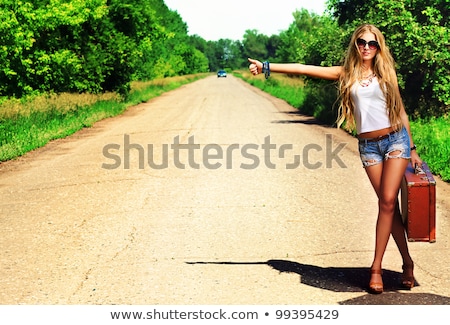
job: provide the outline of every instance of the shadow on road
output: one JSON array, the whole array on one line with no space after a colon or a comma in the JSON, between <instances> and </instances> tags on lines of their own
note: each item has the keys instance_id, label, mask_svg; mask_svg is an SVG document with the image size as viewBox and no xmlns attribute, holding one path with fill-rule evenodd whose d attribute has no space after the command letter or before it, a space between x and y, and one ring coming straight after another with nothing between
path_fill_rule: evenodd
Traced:
<instances>
[{"instance_id":1,"label":"shadow on road","mask_svg":"<svg viewBox=\"0 0 450 325\"><path fill-rule=\"evenodd\" d=\"M299 124L314 125L318 125L324 127L332 128L333 127L329 125L320 121L315 118L314 117L305 115L299 112L282 112L283 114L287 114L293 116L298 116L298 119L278 120L271 121L271 123L280 124Z\"/></svg>"},{"instance_id":2,"label":"shadow on road","mask_svg":"<svg viewBox=\"0 0 450 325\"><path fill-rule=\"evenodd\" d=\"M284 260L270 260L266 262L185 262L189 264L246 265L267 265L280 272L295 273L299 275L301 283L314 287L334 292L367 292L367 287L369 280L369 268L328 267L326 268ZM375 295L369 294L338 303L344 305L379 305L446 305L450 304L450 297L446 297L437 295L420 293L416 294L401 289L399 285L401 281L401 273L384 269L383 271L384 293L380 295ZM417 282L415 286L420 286Z\"/></svg>"},{"instance_id":3,"label":"shadow on road","mask_svg":"<svg viewBox=\"0 0 450 325\"><path fill-rule=\"evenodd\" d=\"M447 297L433 294L421 293L413 294L415 293L409 293L403 294L396 292L390 292L379 295L369 295L369 294L343 301L338 304L343 305L450 305L450 297Z\"/></svg>"}]
</instances>

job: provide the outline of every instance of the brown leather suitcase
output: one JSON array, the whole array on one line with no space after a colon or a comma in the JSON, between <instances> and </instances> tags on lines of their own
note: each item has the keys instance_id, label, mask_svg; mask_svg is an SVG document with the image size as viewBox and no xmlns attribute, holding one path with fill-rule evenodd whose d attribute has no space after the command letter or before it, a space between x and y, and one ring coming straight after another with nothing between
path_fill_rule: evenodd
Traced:
<instances>
[{"instance_id":1,"label":"brown leather suitcase","mask_svg":"<svg viewBox=\"0 0 450 325\"><path fill-rule=\"evenodd\" d=\"M401 207L403 220L406 228L408 241L435 242L436 238L436 182L427 164L423 162L422 168L413 168L410 163L405 173L402 181L401 190Z\"/></svg>"}]
</instances>

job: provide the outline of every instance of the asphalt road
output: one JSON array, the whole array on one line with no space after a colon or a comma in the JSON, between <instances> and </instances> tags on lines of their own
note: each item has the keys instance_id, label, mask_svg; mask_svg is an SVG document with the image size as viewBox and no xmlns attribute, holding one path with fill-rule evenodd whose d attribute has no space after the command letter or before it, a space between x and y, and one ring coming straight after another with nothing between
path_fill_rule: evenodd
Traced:
<instances>
[{"instance_id":1,"label":"asphalt road","mask_svg":"<svg viewBox=\"0 0 450 325\"><path fill-rule=\"evenodd\" d=\"M301 115L283 101L271 97L233 77L223 78L210 77L185 86L130 109L122 116L106 120L65 139L56 141L17 160L0 164L0 248L0 304L88 304L160 305L387 304L450 304L449 236L450 204L450 186L438 180L437 203L437 243L410 243L418 285L411 292L398 290L402 261L391 240L383 264L386 293L376 296L366 293L373 251L377 201L359 160L355 139L340 130L319 125L312 119Z\"/></svg>"}]
</instances>

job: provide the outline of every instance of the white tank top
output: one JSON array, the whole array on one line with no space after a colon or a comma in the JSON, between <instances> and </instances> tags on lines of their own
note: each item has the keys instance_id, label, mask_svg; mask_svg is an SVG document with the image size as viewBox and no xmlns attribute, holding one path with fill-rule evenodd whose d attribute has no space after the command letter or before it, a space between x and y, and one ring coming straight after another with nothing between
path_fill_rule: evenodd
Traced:
<instances>
[{"instance_id":1,"label":"white tank top","mask_svg":"<svg viewBox=\"0 0 450 325\"><path fill-rule=\"evenodd\" d=\"M376 77L372 79L372 83L365 87L361 86L357 81L351 90L351 95L354 105L354 114L357 131L358 134L388 128L391 126L386 105L386 101L377 78Z\"/></svg>"}]
</instances>

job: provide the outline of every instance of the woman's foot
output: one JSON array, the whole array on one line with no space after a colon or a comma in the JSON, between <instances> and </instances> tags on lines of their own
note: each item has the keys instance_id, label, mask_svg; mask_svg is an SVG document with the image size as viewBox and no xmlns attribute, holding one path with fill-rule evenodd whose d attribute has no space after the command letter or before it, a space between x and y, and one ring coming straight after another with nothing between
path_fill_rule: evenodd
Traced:
<instances>
[{"instance_id":1,"label":"woman's foot","mask_svg":"<svg viewBox=\"0 0 450 325\"><path fill-rule=\"evenodd\" d=\"M411 265L405 264L402 267L403 271L402 278L402 287L407 289L411 289L414 287L415 281L413 272L414 268L414 264L409 264Z\"/></svg>"},{"instance_id":2,"label":"woman's foot","mask_svg":"<svg viewBox=\"0 0 450 325\"><path fill-rule=\"evenodd\" d=\"M369 284L369 292L375 294L381 294L383 291L382 271L381 269L380 269L371 269L371 278Z\"/></svg>"}]
</instances>

